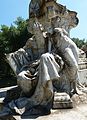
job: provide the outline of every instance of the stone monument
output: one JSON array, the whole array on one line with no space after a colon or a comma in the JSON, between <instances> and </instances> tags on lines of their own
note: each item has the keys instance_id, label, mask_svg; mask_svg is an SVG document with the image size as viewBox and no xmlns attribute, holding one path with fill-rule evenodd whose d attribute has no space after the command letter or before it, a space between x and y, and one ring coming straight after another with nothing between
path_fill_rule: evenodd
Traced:
<instances>
[{"instance_id":1,"label":"stone monument","mask_svg":"<svg viewBox=\"0 0 87 120\"><path fill-rule=\"evenodd\" d=\"M71 108L73 107L71 98L74 94L78 94L80 93L79 89L78 85L79 86L83 88L84 86L80 84L79 80L78 71L78 51L77 47L74 42L70 39L70 30L78 25L78 21L77 14L75 11L71 11L66 8L67 7L57 3L56 0L31 0L30 4L29 5L29 12L28 31L32 33L32 38L29 38L23 48L21 48L17 51L6 55L7 59L17 78L18 87L15 88L7 92L7 95L4 101L5 106L4 107L2 111L0 112L0 116L5 116L10 114L14 114L16 113L20 115L24 115L28 110L28 115L45 115L50 114L50 110L53 108ZM12 97L12 93L16 93L16 95Z\"/></svg>"}]
</instances>

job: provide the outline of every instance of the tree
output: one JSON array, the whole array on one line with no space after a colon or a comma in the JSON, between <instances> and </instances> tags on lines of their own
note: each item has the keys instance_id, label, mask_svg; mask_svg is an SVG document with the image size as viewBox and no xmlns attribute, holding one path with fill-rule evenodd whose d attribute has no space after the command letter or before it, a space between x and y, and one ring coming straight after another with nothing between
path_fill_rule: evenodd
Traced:
<instances>
[{"instance_id":1,"label":"tree","mask_svg":"<svg viewBox=\"0 0 87 120\"><path fill-rule=\"evenodd\" d=\"M72 38L73 42L74 41L77 46L77 47L81 48L82 46L86 44L85 39L81 40L78 38Z\"/></svg>"},{"instance_id":2,"label":"tree","mask_svg":"<svg viewBox=\"0 0 87 120\"><path fill-rule=\"evenodd\" d=\"M6 53L14 52L15 51L24 46L26 42L31 36L31 35L27 30L27 24L26 20L22 19L24 18L18 17L17 19L10 27L5 25L1 25L0 36L0 81L3 81L8 78L7 82L9 79L9 78L14 79L15 77L11 69L10 70L10 66L6 63L5 54Z\"/></svg>"}]
</instances>

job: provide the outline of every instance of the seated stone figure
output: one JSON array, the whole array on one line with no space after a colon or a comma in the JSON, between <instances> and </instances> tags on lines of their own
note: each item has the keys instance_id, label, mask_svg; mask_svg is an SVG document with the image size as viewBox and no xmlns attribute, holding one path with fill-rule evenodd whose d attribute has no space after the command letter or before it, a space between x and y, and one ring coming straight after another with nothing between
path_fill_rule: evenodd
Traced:
<instances>
[{"instance_id":1,"label":"seated stone figure","mask_svg":"<svg viewBox=\"0 0 87 120\"><path fill-rule=\"evenodd\" d=\"M43 106L46 112L50 113L49 112L52 107L52 103L54 94L54 89L56 88L57 93L58 91L61 92L59 89L63 83L65 84L63 80L61 85L58 84L59 80L60 82L62 70L60 64L57 62L61 60L59 56L57 55L59 54L63 60L65 65L67 66L69 74L68 74L70 83L71 82L74 82L76 85L76 79L78 68L77 60L78 58L77 52L77 48L76 46L67 35L67 33L64 29L60 28L55 28L52 33L51 38L52 38L50 42L51 42L52 48L50 52L44 52L45 50L45 46L43 51L43 49L37 47L37 43L35 37L35 36L31 38L30 39L26 44L23 49L20 49L17 51L8 55L7 56L7 60L8 58L9 62L17 76L17 80L18 84L22 91L20 97L15 100L10 101L8 104L9 107L8 107L7 111L3 112L5 114L3 115L11 113L11 110L15 110L16 113L22 114L27 110L32 110L30 109L36 106ZM67 91L67 86L64 91L65 92L70 93L74 91L70 91L76 89L75 87L77 86L73 86L72 89L68 89ZM55 83L52 82L57 81L56 87L55 88ZM49 36L48 37L47 35L46 40L49 40ZM70 87L71 88L69 84L68 87ZM5 107L5 109L3 111L7 109ZM41 27L37 28L40 29L40 28Z\"/></svg>"},{"instance_id":2,"label":"seated stone figure","mask_svg":"<svg viewBox=\"0 0 87 120\"><path fill-rule=\"evenodd\" d=\"M21 88L22 92L20 93L20 97L15 99L16 100L12 100L8 103L9 109L10 107L9 111L7 108L7 112L6 114L10 113L10 109L14 110L20 114L21 114L25 111L19 112L19 109L24 110L23 108L27 109L31 109L32 107L39 106L45 106L43 107L47 110L44 110L49 112L52 107L52 102L54 94L53 89L52 81L54 80L58 80L60 76L59 75L60 66L58 64L55 59L53 54L51 53L46 52L45 47L46 46L39 45L39 41L38 43L37 40L45 40L44 36L43 35L44 34L40 29L39 23L37 27L36 35L29 39L29 40L24 47L13 53L7 55L7 58L9 62L17 77L18 86ZM39 39L38 33L39 32L40 37ZM42 36L41 35L40 31L41 32L42 32ZM40 44L42 43L43 45L43 42L40 43Z\"/></svg>"},{"instance_id":3,"label":"seated stone figure","mask_svg":"<svg viewBox=\"0 0 87 120\"><path fill-rule=\"evenodd\" d=\"M43 24L39 22L39 21L36 16L35 18L34 16L34 21L32 26L33 32L34 35L29 39L24 47L13 53L6 55L10 65L14 71L17 77L17 81L18 85L21 89L21 91L20 96L12 100L10 100L0 115L1 116L10 114L14 109L16 113L22 114L28 110L31 114L32 108L42 107L45 113L50 113L50 109L52 108L52 104L54 95L54 91L59 92L65 92L67 93L71 96L78 91L76 91L76 82L78 79L78 51L76 46L74 42L73 43L65 29L61 27L56 28L54 25L50 26L49 25L50 29L46 30L47 26L44 30ZM38 4L39 3L32 0L31 3L31 7L30 10L33 6L32 5L36 6L35 13L36 14L39 8ZM38 111L41 112L41 109ZM36 5L34 3L38 3Z\"/></svg>"},{"instance_id":4,"label":"seated stone figure","mask_svg":"<svg viewBox=\"0 0 87 120\"><path fill-rule=\"evenodd\" d=\"M65 65L62 71L65 71L65 73L64 73L68 80L69 80L70 84L68 87L68 89L70 85L70 93L72 92L76 93L76 83L79 79L78 74L78 49L75 43L69 38L68 34L65 29L61 28L54 28L54 33L52 39L53 37L52 41L53 39L52 43L53 41L54 46L56 49L55 48L55 53L59 55L62 59L64 61L64 65Z\"/></svg>"}]
</instances>

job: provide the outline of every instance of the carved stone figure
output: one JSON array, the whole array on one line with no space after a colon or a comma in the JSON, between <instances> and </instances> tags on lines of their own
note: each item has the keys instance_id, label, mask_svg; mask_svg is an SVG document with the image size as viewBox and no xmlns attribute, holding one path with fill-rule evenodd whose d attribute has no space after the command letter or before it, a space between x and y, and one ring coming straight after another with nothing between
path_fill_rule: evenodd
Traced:
<instances>
[{"instance_id":1,"label":"carved stone figure","mask_svg":"<svg viewBox=\"0 0 87 120\"><path fill-rule=\"evenodd\" d=\"M37 16L38 18L40 16L42 12L41 7L42 9L43 4L45 4L45 0L31 0L30 4L29 5L29 16L30 18L33 17Z\"/></svg>"},{"instance_id":2,"label":"carved stone figure","mask_svg":"<svg viewBox=\"0 0 87 120\"><path fill-rule=\"evenodd\" d=\"M15 98L15 100L10 100L10 102L8 102L8 106L5 107L0 115L1 116L11 113L14 109L16 113L22 114L28 110L31 115L31 110L38 110L37 114L42 114L43 111L45 115L46 114L49 114L52 107L52 104L54 100L54 92L66 92L70 97L74 94L77 93L76 84L77 84L79 80L78 75L78 52L77 47L74 42L70 39L69 34L70 29L74 27L78 24L78 20L76 16L77 14L76 12L68 10L67 8L59 4L54 0L31 0L29 7L29 17L30 15L28 30L29 32L33 33L33 36L26 43L24 47L13 53L6 55L10 65L15 73L17 77L17 81L18 85L21 90L20 97ZM68 102L69 98L67 98Z\"/></svg>"},{"instance_id":3,"label":"carved stone figure","mask_svg":"<svg viewBox=\"0 0 87 120\"><path fill-rule=\"evenodd\" d=\"M40 10L42 14L38 17L38 21L42 24L46 32L51 26L51 21L52 17L54 19L52 20L55 24L54 23L54 28L56 25L56 29L58 27L62 28L61 27L63 28L69 33L71 29L77 26L79 21L77 17L76 18L77 13L75 11L71 11L66 8L65 6L58 4L55 0L47 1L43 2L45 1L43 0L44 1L40 3L42 3L41 6L42 6ZM33 16L33 17L29 15L30 16L28 30L30 30L28 31L32 33L34 32L33 30L33 26L35 22L35 16ZM39 2L38 3L39 5Z\"/></svg>"},{"instance_id":4,"label":"carved stone figure","mask_svg":"<svg viewBox=\"0 0 87 120\"><path fill-rule=\"evenodd\" d=\"M69 77L66 79L69 79L70 83L71 84L72 84L74 85L69 87L73 87L70 92L73 91L71 92L76 92L76 85L75 85L77 80L79 80L78 75L78 51L77 47L73 41L68 37L68 33L64 30L66 29L60 28L55 28L54 31L53 40L55 41L55 45L54 45L56 49L55 52L56 54L60 55L64 62L65 66L65 68L64 68L66 72L68 75L64 74Z\"/></svg>"}]
</instances>

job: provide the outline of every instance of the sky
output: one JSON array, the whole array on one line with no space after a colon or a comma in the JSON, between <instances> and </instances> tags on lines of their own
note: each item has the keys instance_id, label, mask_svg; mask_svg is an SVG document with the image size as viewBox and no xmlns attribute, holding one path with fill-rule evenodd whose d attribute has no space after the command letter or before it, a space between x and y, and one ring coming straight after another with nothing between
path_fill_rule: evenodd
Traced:
<instances>
[{"instance_id":1,"label":"sky","mask_svg":"<svg viewBox=\"0 0 87 120\"><path fill-rule=\"evenodd\" d=\"M12 22L15 21L18 16L19 18L19 16L25 19L26 19L30 16L28 14L29 4L30 0L0 0L0 26L4 24L5 25L9 26L14 23ZM68 9L76 11L78 13L79 23L77 27L71 30L70 36L73 37L81 39L87 39L87 12L86 14L87 10L87 0L57 0L57 2L63 4L61 5L65 5Z\"/></svg>"}]
</instances>

